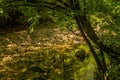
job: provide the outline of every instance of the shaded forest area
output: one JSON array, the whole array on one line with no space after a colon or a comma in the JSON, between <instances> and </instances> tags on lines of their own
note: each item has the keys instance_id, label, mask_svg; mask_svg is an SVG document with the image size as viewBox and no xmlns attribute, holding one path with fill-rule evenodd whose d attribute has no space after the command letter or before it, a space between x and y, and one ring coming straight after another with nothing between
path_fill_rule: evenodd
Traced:
<instances>
[{"instance_id":1,"label":"shaded forest area","mask_svg":"<svg viewBox=\"0 0 120 80\"><path fill-rule=\"evenodd\" d=\"M120 19L119 21L120 15L120 2L111 0L102 0L98 2L97 0L39 0L0 0L0 80L119 80L120 78L120 26Z\"/></svg>"}]
</instances>

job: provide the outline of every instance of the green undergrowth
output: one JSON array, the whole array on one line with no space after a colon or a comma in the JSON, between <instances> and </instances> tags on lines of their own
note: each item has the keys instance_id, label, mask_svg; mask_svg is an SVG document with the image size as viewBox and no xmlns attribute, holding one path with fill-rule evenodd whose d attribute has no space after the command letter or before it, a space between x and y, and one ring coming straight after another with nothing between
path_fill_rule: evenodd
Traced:
<instances>
[{"instance_id":1,"label":"green undergrowth","mask_svg":"<svg viewBox=\"0 0 120 80\"><path fill-rule=\"evenodd\" d=\"M87 46L81 36L79 37L78 37L68 30L65 29L67 28L59 28L55 27L51 29L52 28L46 28L47 26L45 27L34 27L34 30L32 34L29 34L29 31L24 30L11 32L12 31L8 32L6 31L0 32L0 41L1 39L0 46L0 80L66 80L87 80L93 78L94 74L93 73L95 69L95 63Z\"/></svg>"},{"instance_id":2,"label":"green undergrowth","mask_svg":"<svg viewBox=\"0 0 120 80\"><path fill-rule=\"evenodd\" d=\"M11 56L6 56L6 58L7 62L2 63L5 65L0 69L1 71L0 76L1 80L62 80L67 79L71 80L73 79L77 80L81 79L82 80L86 80L92 77L93 77L94 65L95 65L92 59L92 58L87 57L82 61L79 60L81 59L76 58L75 54L79 51L87 48L84 46L79 46L82 48L74 49L64 49L66 50L60 49L43 49L38 52L16 55L18 54ZM86 55L90 53L88 52L86 52Z\"/></svg>"}]
</instances>

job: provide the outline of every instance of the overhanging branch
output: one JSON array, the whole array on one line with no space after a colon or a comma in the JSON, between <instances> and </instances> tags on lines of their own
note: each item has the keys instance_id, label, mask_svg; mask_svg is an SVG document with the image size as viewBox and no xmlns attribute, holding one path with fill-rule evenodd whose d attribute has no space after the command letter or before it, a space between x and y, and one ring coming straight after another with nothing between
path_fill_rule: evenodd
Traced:
<instances>
[{"instance_id":1,"label":"overhanging branch","mask_svg":"<svg viewBox=\"0 0 120 80\"><path fill-rule=\"evenodd\" d=\"M25 6L38 7L46 8L53 9L57 9L68 10L69 9L70 11L69 5L68 7L67 3L63 4L62 3L58 1L52 2L38 1L34 3L29 2L25 1L11 1L4 3L4 6L9 7L14 7ZM14 4L14 5L13 6L13 4Z\"/></svg>"}]
</instances>

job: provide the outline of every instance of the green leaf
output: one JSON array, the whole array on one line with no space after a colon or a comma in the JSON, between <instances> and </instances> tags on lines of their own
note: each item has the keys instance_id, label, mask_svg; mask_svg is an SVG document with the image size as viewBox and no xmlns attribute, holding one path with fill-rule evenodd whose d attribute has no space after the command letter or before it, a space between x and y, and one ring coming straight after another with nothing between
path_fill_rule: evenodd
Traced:
<instances>
[{"instance_id":1,"label":"green leaf","mask_svg":"<svg viewBox=\"0 0 120 80\"><path fill-rule=\"evenodd\" d=\"M31 25L30 27L29 34L32 34L34 30L34 27Z\"/></svg>"}]
</instances>

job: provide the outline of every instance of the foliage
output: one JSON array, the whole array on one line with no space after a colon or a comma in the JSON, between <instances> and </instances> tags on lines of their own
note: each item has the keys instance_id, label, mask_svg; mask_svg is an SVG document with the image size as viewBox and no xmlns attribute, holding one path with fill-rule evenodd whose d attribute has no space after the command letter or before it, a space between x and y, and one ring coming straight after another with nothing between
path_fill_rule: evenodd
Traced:
<instances>
[{"instance_id":1,"label":"foliage","mask_svg":"<svg viewBox=\"0 0 120 80\"><path fill-rule=\"evenodd\" d=\"M7 78L14 79L18 79L16 80L25 79L32 79L30 80L36 79L40 79L51 80L55 79L59 80L70 79L75 79L75 74L78 75L78 74L81 75L80 72L76 72L81 69L82 66L80 62L74 57L74 53L72 51L68 52L59 52L59 50L51 50L45 49L37 53L33 53L28 56L29 55L21 55L21 57L17 58L18 57L14 57L14 61L11 63L6 63L6 65L12 69L14 69L14 70L13 74L5 77L6 76L1 77L1 79L9 79ZM1 73L1 75L5 75L8 73ZM69 55L70 54L72 55ZM84 72L83 73L84 75Z\"/></svg>"},{"instance_id":2,"label":"foliage","mask_svg":"<svg viewBox=\"0 0 120 80\"><path fill-rule=\"evenodd\" d=\"M18 1L10 0L5 0L7 1L2 1L0 6L1 8L1 17L0 21L5 21L0 23L3 26L10 25L14 26L13 25L17 26L21 24L21 21L23 24L26 23L28 24L24 26L29 26L30 31L29 32L30 34L33 33L35 25L36 26L40 26L40 24L48 24L56 22L59 26L64 26L71 30L77 25L74 24L77 24L78 28L82 35L84 39L88 45L91 50L92 54L93 55L97 65L98 65L98 77L100 77L105 78L103 77L107 74L106 71L108 71L109 76L109 78L111 74L109 74L111 71L114 67L112 66L117 66L116 70L114 70L117 74L117 70L119 67L118 62L117 64L113 64L112 61L119 61L120 51L120 40L119 34L120 36L120 31L119 24L120 24L119 20L120 16L120 3L116 1L110 0L103 0L99 1L95 0L96 1L86 0L82 0L84 1L78 0L53 0L45 0L47 1L41 0L33 0L35 1L29 0L21 0L23 1L17 0ZM111 57L109 59L111 65L112 65L111 69L106 69L109 68L109 67L106 62L104 55L104 54L108 54L106 55ZM81 60L84 61L85 57L84 59L85 55L83 54L76 54L76 57L82 59L80 58L84 58ZM97 32L97 36L93 28L97 28L98 26ZM99 57L98 53L97 55L97 51L101 51L99 52L102 56ZM92 45L96 45L97 47L97 50L96 50L95 51L96 48ZM78 53L85 53L84 51L80 52L79 50ZM64 67L68 66L67 63L64 66L63 64ZM65 55L63 59L67 58L66 57L66 55ZM71 60L70 64L71 65L72 62ZM63 74L67 72L66 70ZM68 74L71 75L72 78L72 74ZM64 78L68 75L62 77L64 77ZM72 58L70 58L71 59L72 61ZM41 68L36 68L39 69Z\"/></svg>"}]
</instances>

